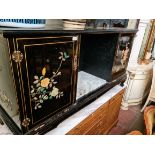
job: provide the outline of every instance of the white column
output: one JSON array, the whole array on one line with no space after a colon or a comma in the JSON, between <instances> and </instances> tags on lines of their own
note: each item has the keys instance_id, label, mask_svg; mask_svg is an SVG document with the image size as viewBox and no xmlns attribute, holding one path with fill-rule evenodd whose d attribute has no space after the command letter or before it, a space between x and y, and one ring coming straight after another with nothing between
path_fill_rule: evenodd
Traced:
<instances>
[{"instance_id":1,"label":"white column","mask_svg":"<svg viewBox=\"0 0 155 155\"><path fill-rule=\"evenodd\" d=\"M138 31L134 39L133 46L131 51L130 60L129 58L128 68L132 67L134 66L135 68L138 64L137 63L138 57L142 44L145 32L146 29L150 21L149 19L141 19L138 27Z\"/></svg>"},{"instance_id":2,"label":"white column","mask_svg":"<svg viewBox=\"0 0 155 155\"><path fill-rule=\"evenodd\" d=\"M150 20L142 19L139 24L138 31L134 39L133 46L132 48L130 57L127 70L128 70L128 77L126 81L127 85L127 87L123 97L122 104L121 108L124 110L128 110L128 106L133 105L141 104L144 98L148 95L150 86L151 85L152 71L152 63L147 65L140 65L137 63L138 59L139 53L143 48L144 46L144 42L146 39L146 37L145 32L146 32L148 28L148 24L150 23Z\"/></svg>"}]
</instances>

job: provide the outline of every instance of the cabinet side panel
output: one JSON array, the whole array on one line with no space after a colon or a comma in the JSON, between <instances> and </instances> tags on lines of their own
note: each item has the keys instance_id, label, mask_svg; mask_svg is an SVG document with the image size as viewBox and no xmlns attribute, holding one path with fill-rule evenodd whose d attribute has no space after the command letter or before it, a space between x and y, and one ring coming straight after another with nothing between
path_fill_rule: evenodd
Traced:
<instances>
[{"instance_id":1,"label":"cabinet side panel","mask_svg":"<svg viewBox=\"0 0 155 155\"><path fill-rule=\"evenodd\" d=\"M16 95L16 92L13 80L11 68L9 60L10 60L10 57L8 52L9 48L8 50L7 40L2 37L4 36L0 35L0 103L1 105L12 119L16 122L19 122L18 107ZM20 124L18 123L17 123L18 125Z\"/></svg>"},{"instance_id":2,"label":"cabinet side panel","mask_svg":"<svg viewBox=\"0 0 155 155\"><path fill-rule=\"evenodd\" d=\"M82 70L88 73L103 79L107 81L111 81L111 75L113 63L115 55L115 51L117 43L118 38L118 34L104 34L98 35L94 34L96 35L84 35L81 37L81 41L80 60L80 64L79 68L80 72Z\"/></svg>"}]
</instances>

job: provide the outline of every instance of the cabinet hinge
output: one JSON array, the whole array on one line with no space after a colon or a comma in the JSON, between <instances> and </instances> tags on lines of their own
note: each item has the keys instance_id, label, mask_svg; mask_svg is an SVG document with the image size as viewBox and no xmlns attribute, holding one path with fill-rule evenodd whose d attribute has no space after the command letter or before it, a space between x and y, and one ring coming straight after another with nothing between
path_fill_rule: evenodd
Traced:
<instances>
[{"instance_id":1,"label":"cabinet hinge","mask_svg":"<svg viewBox=\"0 0 155 155\"><path fill-rule=\"evenodd\" d=\"M29 126L30 122L30 119L29 118L25 118L22 123L23 126L25 127Z\"/></svg>"},{"instance_id":2,"label":"cabinet hinge","mask_svg":"<svg viewBox=\"0 0 155 155\"><path fill-rule=\"evenodd\" d=\"M18 63L22 62L23 58L23 54L19 51L14 51L12 55L12 59L17 63Z\"/></svg>"},{"instance_id":3,"label":"cabinet hinge","mask_svg":"<svg viewBox=\"0 0 155 155\"><path fill-rule=\"evenodd\" d=\"M74 58L74 66L73 70L76 71L78 66L77 63L77 55L75 55Z\"/></svg>"},{"instance_id":4,"label":"cabinet hinge","mask_svg":"<svg viewBox=\"0 0 155 155\"><path fill-rule=\"evenodd\" d=\"M78 40L78 36L76 36L72 37L73 42L74 41L77 41Z\"/></svg>"}]
</instances>

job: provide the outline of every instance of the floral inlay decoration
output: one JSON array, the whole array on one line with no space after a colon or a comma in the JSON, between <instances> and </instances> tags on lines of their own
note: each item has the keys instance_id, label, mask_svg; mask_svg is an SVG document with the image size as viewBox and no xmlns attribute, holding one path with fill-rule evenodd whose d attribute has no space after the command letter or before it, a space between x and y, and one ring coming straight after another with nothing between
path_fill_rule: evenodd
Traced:
<instances>
[{"instance_id":1,"label":"floral inlay decoration","mask_svg":"<svg viewBox=\"0 0 155 155\"><path fill-rule=\"evenodd\" d=\"M45 101L50 100L54 99L52 98L58 99L62 97L64 95L63 91L60 91L59 88L58 89L56 85L58 82L54 79L57 77L62 75L60 74L62 74L60 70L63 62L66 61L67 58L69 58L69 55L65 52L59 52L60 55L58 59L60 60L59 66L58 67L55 73L54 71L50 77L48 77L46 76L47 68L45 67L43 67L42 71L41 76L35 75L34 78L33 84L31 86L31 96L32 100L35 104L34 109L36 110L42 107Z\"/></svg>"}]
</instances>

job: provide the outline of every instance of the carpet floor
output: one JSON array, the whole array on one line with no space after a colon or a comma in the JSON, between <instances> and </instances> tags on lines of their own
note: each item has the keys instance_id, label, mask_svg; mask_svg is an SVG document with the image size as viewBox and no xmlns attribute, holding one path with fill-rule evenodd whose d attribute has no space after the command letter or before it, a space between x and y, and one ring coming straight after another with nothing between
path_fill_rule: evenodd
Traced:
<instances>
[{"instance_id":1,"label":"carpet floor","mask_svg":"<svg viewBox=\"0 0 155 155\"><path fill-rule=\"evenodd\" d=\"M144 134L145 134L145 126L144 122L143 113L141 112L140 111L142 107L142 105L136 105L134 106L130 106L128 110L120 110L119 117L118 116L118 121L117 125L113 128L112 129L109 133L109 135L125 135L131 132L132 131L137 130Z\"/></svg>"}]
</instances>

